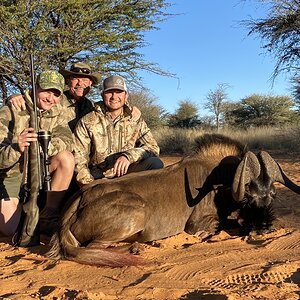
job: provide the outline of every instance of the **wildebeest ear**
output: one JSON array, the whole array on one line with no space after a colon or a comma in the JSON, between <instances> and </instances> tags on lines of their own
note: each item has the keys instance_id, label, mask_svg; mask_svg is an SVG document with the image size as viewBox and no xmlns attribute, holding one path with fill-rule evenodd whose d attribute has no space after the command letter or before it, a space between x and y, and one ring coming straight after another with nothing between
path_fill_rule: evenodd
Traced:
<instances>
[{"instance_id":1,"label":"wildebeest ear","mask_svg":"<svg viewBox=\"0 0 300 300\"><path fill-rule=\"evenodd\" d=\"M245 189L245 185L249 183L250 183L251 180L255 179L259 176L261 168L258 160L256 156L253 152L249 151L248 151L238 166L235 173L232 186L232 194L235 200L237 201L241 201L244 197Z\"/></svg>"},{"instance_id":2,"label":"wildebeest ear","mask_svg":"<svg viewBox=\"0 0 300 300\"><path fill-rule=\"evenodd\" d=\"M273 181L277 181L283 183L283 182L282 172L278 164L270 155L270 154L264 151L260 151L257 155L257 157L261 163L262 168L263 168L266 173L272 180Z\"/></svg>"},{"instance_id":3,"label":"wildebeest ear","mask_svg":"<svg viewBox=\"0 0 300 300\"><path fill-rule=\"evenodd\" d=\"M271 179L273 181L279 182L281 183L293 191L299 194L300 194L300 187L291 181L283 171L278 163L272 158L270 154L264 151L260 151L257 156L258 158L261 163L262 168L264 168L266 173Z\"/></svg>"}]
</instances>

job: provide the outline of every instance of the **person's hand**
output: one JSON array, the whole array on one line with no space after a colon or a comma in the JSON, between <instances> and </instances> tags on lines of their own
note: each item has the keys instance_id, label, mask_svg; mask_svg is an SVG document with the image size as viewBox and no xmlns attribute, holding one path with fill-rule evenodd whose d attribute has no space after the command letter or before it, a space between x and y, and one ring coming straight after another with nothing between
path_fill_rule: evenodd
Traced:
<instances>
[{"instance_id":1,"label":"person's hand","mask_svg":"<svg viewBox=\"0 0 300 300\"><path fill-rule=\"evenodd\" d=\"M34 128L27 128L22 131L23 132L19 135L18 140L18 144L20 152L22 153L25 151L25 147L29 146L31 141L37 141L37 133L34 132Z\"/></svg>"},{"instance_id":2,"label":"person's hand","mask_svg":"<svg viewBox=\"0 0 300 300\"><path fill-rule=\"evenodd\" d=\"M13 108L18 111L22 111L26 110L25 100L24 99L22 95L20 94L16 94L12 96L11 96L9 101L10 101L12 108Z\"/></svg>"},{"instance_id":3,"label":"person's hand","mask_svg":"<svg viewBox=\"0 0 300 300\"><path fill-rule=\"evenodd\" d=\"M119 177L122 176L126 174L128 170L128 168L130 164L129 160L124 156L120 156L116 161L114 165L114 172L118 178Z\"/></svg>"}]
</instances>

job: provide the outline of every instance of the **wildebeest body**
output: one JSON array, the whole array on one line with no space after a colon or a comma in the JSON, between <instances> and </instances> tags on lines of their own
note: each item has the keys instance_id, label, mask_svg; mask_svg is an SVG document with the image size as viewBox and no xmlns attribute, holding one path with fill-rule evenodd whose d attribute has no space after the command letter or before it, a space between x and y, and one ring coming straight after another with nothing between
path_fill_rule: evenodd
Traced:
<instances>
[{"instance_id":1,"label":"wildebeest body","mask_svg":"<svg viewBox=\"0 0 300 300\"><path fill-rule=\"evenodd\" d=\"M167 167L162 170L148 171L137 174L131 174L118 179L96 182L79 198L73 204L75 211L73 216L69 221L71 230L78 241L82 244L93 239L101 239L107 244L121 240L143 242L155 240L180 233L185 230L191 233L195 233L200 230L205 230L209 224L212 231L216 231L217 223L213 224L207 222L206 217L216 216L216 209L213 204L209 210L207 203L211 199L205 200L194 207L189 207L185 190L184 171L189 175L189 188L193 198L197 195L197 187L202 186L201 178L207 178L207 168L194 168L200 162L195 159L186 159L177 164ZM186 227L186 223L191 223L193 228ZM161 196L162 190L165 190L165 196ZM198 219L193 223L193 218Z\"/></svg>"},{"instance_id":2,"label":"wildebeest body","mask_svg":"<svg viewBox=\"0 0 300 300\"><path fill-rule=\"evenodd\" d=\"M67 207L62 216L59 230L52 238L52 247L48 256L57 259L63 257L87 264L118 266L141 263L138 258L109 251L108 246L115 242L127 241L147 242L175 235L184 231L193 234L205 233L214 234L226 220L231 213L238 209L240 213L238 219L246 234L253 229L264 229L270 226L272 221L272 213L271 204L274 197L274 181L281 182L299 194L300 188L292 183L284 174L279 166L266 152L262 152L257 155L245 149L244 145L220 135L206 135L199 140L197 153L163 169L129 174L120 178L108 180L101 179L96 181L78 193Z\"/></svg>"}]
</instances>

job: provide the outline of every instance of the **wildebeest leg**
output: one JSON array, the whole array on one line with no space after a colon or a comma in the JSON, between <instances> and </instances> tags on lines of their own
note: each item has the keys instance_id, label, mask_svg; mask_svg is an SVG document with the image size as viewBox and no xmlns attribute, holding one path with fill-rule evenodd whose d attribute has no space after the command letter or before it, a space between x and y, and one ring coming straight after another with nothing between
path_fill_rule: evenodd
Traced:
<instances>
[{"instance_id":1,"label":"wildebeest leg","mask_svg":"<svg viewBox=\"0 0 300 300\"><path fill-rule=\"evenodd\" d=\"M70 227L72 233L81 245L88 245L92 242L91 247L100 247L105 248L113 243L123 241L133 241L138 240L139 233L145 229L145 215L146 217L145 207L143 201L139 195L127 192L115 191L103 196L95 200L87 206L78 209L76 221Z\"/></svg>"},{"instance_id":2,"label":"wildebeest leg","mask_svg":"<svg viewBox=\"0 0 300 300\"><path fill-rule=\"evenodd\" d=\"M88 244L87 247L88 248L106 248L110 246L113 243L109 242L110 243L101 241L95 240L94 240Z\"/></svg>"}]
</instances>

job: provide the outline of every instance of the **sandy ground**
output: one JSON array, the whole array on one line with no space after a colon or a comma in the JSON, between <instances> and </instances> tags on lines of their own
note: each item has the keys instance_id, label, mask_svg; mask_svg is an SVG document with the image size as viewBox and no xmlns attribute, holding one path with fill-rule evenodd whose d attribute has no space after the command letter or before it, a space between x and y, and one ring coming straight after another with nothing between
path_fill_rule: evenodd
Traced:
<instances>
[{"instance_id":1,"label":"sandy ground","mask_svg":"<svg viewBox=\"0 0 300 300\"><path fill-rule=\"evenodd\" d=\"M195 237L185 233L149 244L143 245L141 256L154 262L148 266L113 268L87 266L68 261L62 261L58 263L45 259L42 254L48 249L47 245L48 239L43 237L43 245L29 249L11 247L7 238L0 239L0 299L158 299L202 299L206 300L241 299L300 299L300 197L278 184L278 194L275 204L275 213L277 218L275 222L275 231L258 237L254 240L240 237L223 231L208 241L201 242ZM296 155L276 155L277 159L291 179L300 185L300 157ZM164 157L167 164L179 158Z\"/></svg>"}]
</instances>

